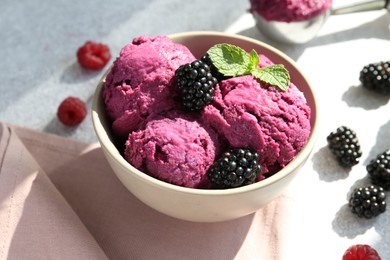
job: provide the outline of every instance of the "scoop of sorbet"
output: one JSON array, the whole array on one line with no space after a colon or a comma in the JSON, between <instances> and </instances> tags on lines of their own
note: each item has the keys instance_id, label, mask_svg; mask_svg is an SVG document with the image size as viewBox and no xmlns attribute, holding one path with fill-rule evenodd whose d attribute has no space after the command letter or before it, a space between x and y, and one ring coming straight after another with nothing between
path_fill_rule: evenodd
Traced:
<instances>
[{"instance_id":1,"label":"scoop of sorbet","mask_svg":"<svg viewBox=\"0 0 390 260\"><path fill-rule=\"evenodd\" d=\"M163 111L175 109L178 105L173 98L176 96L173 79L176 69L181 65L195 60L195 58L188 48L179 44L173 43L171 39L165 36L150 37L146 36L142 36L133 40L131 44L126 45L121 51L119 56L114 62L113 66L107 76L103 95L106 106L106 110L108 115L113 122L112 129L115 135L119 137L126 137L132 131L137 130L147 117Z\"/></svg>"},{"instance_id":2,"label":"scoop of sorbet","mask_svg":"<svg viewBox=\"0 0 390 260\"><path fill-rule=\"evenodd\" d=\"M269 175L279 170L287 165L305 145L309 137L311 129L310 122L310 109L306 102L305 98L295 85L291 84L286 92L277 90L273 87L262 84L252 76L241 76L222 81L216 89L213 105L206 106L202 114L202 120L208 125L217 130L219 134L223 136L231 147L236 148L253 148L260 156L260 163L263 169L262 173Z\"/></svg>"},{"instance_id":3,"label":"scoop of sorbet","mask_svg":"<svg viewBox=\"0 0 390 260\"><path fill-rule=\"evenodd\" d=\"M206 175L206 172L213 162L219 145L216 133L213 130L203 126L192 117L178 114L172 112L167 116L158 116L154 119L149 120L146 125L145 129L131 133L126 143L125 157L132 165L154 177L163 181L181 186L193 188L203 188L208 186L209 182Z\"/></svg>"}]
</instances>

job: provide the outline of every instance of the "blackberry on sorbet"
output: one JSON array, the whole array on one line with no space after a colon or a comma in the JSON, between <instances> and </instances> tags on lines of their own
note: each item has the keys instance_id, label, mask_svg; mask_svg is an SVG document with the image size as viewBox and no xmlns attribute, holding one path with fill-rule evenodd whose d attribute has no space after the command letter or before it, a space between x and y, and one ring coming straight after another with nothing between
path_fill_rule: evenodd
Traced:
<instances>
[{"instance_id":1,"label":"blackberry on sorbet","mask_svg":"<svg viewBox=\"0 0 390 260\"><path fill-rule=\"evenodd\" d=\"M231 149L226 152L212 165L207 173L207 175L211 182L220 188L231 188L243 186L254 183L259 175L261 171L261 167L259 163L259 155L249 149Z\"/></svg>"},{"instance_id":2,"label":"blackberry on sorbet","mask_svg":"<svg viewBox=\"0 0 390 260\"><path fill-rule=\"evenodd\" d=\"M386 211L386 195L383 188L379 186L373 185L369 185L371 186L356 188L354 189L351 195L348 203L352 213L356 214L358 217L365 218L369 219L377 216L382 213Z\"/></svg>"},{"instance_id":3,"label":"blackberry on sorbet","mask_svg":"<svg viewBox=\"0 0 390 260\"><path fill-rule=\"evenodd\" d=\"M370 162L366 167L368 173L373 184L378 185L382 187L389 192L390 188L390 150L388 150L378 155L377 156L376 158L371 160Z\"/></svg>"},{"instance_id":4,"label":"blackberry on sorbet","mask_svg":"<svg viewBox=\"0 0 390 260\"><path fill-rule=\"evenodd\" d=\"M353 166L359 163L360 158L362 154L361 148L357 137L355 131L354 131L348 127L344 126L340 126L334 131L330 133L327 137L328 146L331 151L336 158L340 166L348 168Z\"/></svg>"},{"instance_id":5,"label":"blackberry on sorbet","mask_svg":"<svg viewBox=\"0 0 390 260\"><path fill-rule=\"evenodd\" d=\"M217 83L217 79L210 73L210 68L207 64L200 60L194 60L196 61L182 65L176 70L175 75L177 79L177 85L179 90L181 94L182 102L185 107L191 111L197 111L201 110L205 106L213 102L214 96L214 87Z\"/></svg>"}]
</instances>

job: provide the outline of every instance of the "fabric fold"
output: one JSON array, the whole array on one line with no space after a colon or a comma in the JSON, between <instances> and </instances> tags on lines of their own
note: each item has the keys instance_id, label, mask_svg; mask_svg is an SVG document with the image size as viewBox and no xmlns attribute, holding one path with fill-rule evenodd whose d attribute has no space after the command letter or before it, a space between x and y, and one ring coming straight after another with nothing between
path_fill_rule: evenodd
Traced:
<instances>
[{"instance_id":1,"label":"fabric fold","mask_svg":"<svg viewBox=\"0 0 390 260\"><path fill-rule=\"evenodd\" d=\"M1 205L0 216L0 259L107 259L104 253L65 200L23 144L13 129L4 124L0 124L1 131L0 144L1 163L0 168L0 201Z\"/></svg>"}]
</instances>

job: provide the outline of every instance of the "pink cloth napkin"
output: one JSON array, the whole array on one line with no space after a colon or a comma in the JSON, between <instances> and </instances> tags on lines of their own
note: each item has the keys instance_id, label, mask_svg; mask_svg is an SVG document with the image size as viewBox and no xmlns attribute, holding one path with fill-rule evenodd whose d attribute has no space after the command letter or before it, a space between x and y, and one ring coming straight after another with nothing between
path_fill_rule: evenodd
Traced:
<instances>
[{"instance_id":1,"label":"pink cloth napkin","mask_svg":"<svg viewBox=\"0 0 390 260\"><path fill-rule=\"evenodd\" d=\"M57 136L0 123L0 259L168 259L286 259L283 253L287 241L288 215L291 198L282 196L254 214L235 220L217 223L194 223L175 219L164 215L146 206L125 189L116 177L106 161L99 145L83 143Z\"/></svg>"}]
</instances>

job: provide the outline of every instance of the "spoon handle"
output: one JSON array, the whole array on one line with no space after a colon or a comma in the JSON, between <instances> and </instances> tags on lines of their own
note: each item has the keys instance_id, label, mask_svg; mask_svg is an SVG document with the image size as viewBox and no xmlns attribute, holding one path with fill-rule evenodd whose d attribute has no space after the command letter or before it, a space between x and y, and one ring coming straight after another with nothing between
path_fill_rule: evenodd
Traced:
<instances>
[{"instance_id":1,"label":"spoon handle","mask_svg":"<svg viewBox=\"0 0 390 260\"><path fill-rule=\"evenodd\" d=\"M340 7L332 9L331 12L332 15L336 15L352 13L357 12L370 11L377 10L386 9L390 11L390 0L374 0L372 1L366 1L350 5Z\"/></svg>"}]
</instances>

